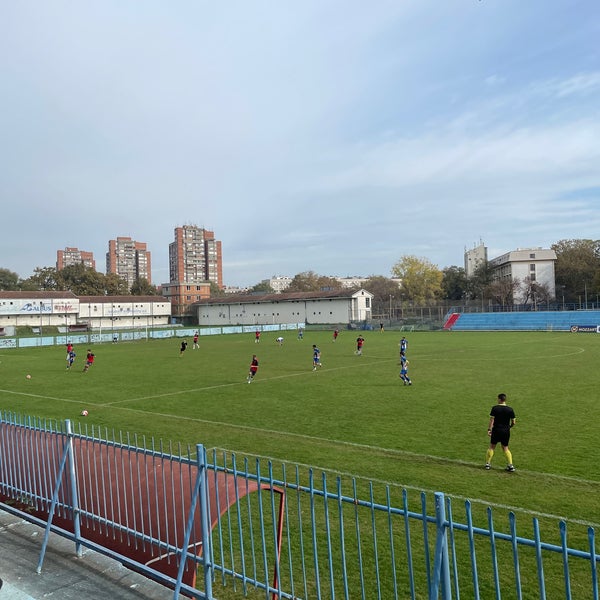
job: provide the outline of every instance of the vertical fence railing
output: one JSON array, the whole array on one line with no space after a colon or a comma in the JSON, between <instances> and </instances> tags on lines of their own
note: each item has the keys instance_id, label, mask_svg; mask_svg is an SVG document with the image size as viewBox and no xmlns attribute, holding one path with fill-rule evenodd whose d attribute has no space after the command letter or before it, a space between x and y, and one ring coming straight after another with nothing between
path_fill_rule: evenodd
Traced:
<instances>
[{"instance_id":1,"label":"vertical fence railing","mask_svg":"<svg viewBox=\"0 0 600 600\"><path fill-rule=\"evenodd\" d=\"M76 553L81 546L95 549L167 585L177 599L179 594L209 600L229 589L243 597L293 599L418 599L501 598L598 599L598 560L594 528L573 523L567 536L567 522L535 518L518 529L516 515L511 511L505 519L500 509L464 502L464 516L457 517L453 500L442 493L420 493L410 500L406 490L356 479L314 473L312 469L244 457L241 465L235 455L215 450L207 454L202 444L193 449L173 448L96 430L73 430L69 421L62 424L4 414L0 416L0 507L46 528L40 555L40 569L51 530L74 541ZM541 533L558 525L558 535ZM548 543L547 537L557 537L561 543Z\"/></svg>"}]
</instances>

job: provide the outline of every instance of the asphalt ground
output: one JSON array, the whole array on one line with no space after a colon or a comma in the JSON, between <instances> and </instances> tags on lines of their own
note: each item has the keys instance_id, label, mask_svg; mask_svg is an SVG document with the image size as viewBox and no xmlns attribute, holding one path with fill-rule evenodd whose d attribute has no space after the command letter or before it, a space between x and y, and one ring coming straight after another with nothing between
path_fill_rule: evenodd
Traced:
<instances>
[{"instance_id":1,"label":"asphalt ground","mask_svg":"<svg viewBox=\"0 0 600 600\"><path fill-rule=\"evenodd\" d=\"M173 591L125 567L118 562L95 552L84 548L82 557L77 557L74 543L56 534L51 533L41 573L36 573L45 530L38 526L0 510L0 600L40 600L50 598L60 600L173 600Z\"/></svg>"}]
</instances>

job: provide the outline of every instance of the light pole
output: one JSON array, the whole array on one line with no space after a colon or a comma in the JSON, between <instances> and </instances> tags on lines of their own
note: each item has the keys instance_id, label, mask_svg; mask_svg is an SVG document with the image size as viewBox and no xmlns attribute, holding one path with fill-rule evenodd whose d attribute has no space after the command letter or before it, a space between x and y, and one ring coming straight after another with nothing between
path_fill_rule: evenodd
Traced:
<instances>
[{"instance_id":1,"label":"light pole","mask_svg":"<svg viewBox=\"0 0 600 600\"><path fill-rule=\"evenodd\" d=\"M389 298L389 316L390 326L391 328L392 318L392 301L393 297L390 293Z\"/></svg>"}]
</instances>

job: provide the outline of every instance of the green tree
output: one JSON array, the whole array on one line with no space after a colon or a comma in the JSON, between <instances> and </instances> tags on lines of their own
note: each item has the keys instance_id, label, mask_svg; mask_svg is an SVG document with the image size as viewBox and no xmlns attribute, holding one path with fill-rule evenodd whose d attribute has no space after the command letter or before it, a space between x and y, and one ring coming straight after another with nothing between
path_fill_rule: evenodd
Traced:
<instances>
[{"instance_id":1,"label":"green tree","mask_svg":"<svg viewBox=\"0 0 600 600\"><path fill-rule=\"evenodd\" d=\"M226 295L226 292L215 283L211 281L210 284L210 297L222 297Z\"/></svg>"},{"instance_id":2,"label":"green tree","mask_svg":"<svg viewBox=\"0 0 600 600\"><path fill-rule=\"evenodd\" d=\"M129 295L129 288L126 280L115 273L108 273L104 278L104 287L103 292L108 296Z\"/></svg>"},{"instance_id":3,"label":"green tree","mask_svg":"<svg viewBox=\"0 0 600 600\"><path fill-rule=\"evenodd\" d=\"M52 267L35 267L33 274L22 282L22 289L26 291L52 291L62 289L59 285L59 277L56 268Z\"/></svg>"},{"instance_id":4,"label":"green tree","mask_svg":"<svg viewBox=\"0 0 600 600\"><path fill-rule=\"evenodd\" d=\"M250 288L249 293L255 293L270 294L275 292L267 280L263 280ZM211 291L211 297L212 295L212 289Z\"/></svg>"},{"instance_id":5,"label":"green tree","mask_svg":"<svg viewBox=\"0 0 600 600\"><path fill-rule=\"evenodd\" d=\"M441 270L427 259L411 255L404 255L392 268L392 274L396 277L402 279L402 289L408 299L417 304L423 304L440 298L443 294L442 285L443 275Z\"/></svg>"},{"instance_id":6,"label":"green tree","mask_svg":"<svg viewBox=\"0 0 600 600\"><path fill-rule=\"evenodd\" d=\"M137 278L132 285L130 291L131 295L142 296L153 296L158 294L156 286L150 284L146 278Z\"/></svg>"},{"instance_id":7,"label":"green tree","mask_svg":"<svg viewBox=\"0 0 600 600\"><path fill-rule=\"evenodd\" d=\"M466 273L464 268L456 266L450 266L443 269L442 274L443 272L442 286L444 297L449 300L462 300L468 295L468 283Z\"/></svg>"},{"instance_id":8,"label":"green tree","mask_svg":"<svg viewBox=\"0 0 600 600\"><path fill-rule=\"evenodd\" d=\"M556 289L563 291L567 301L575 301L586 293L600 294L600 241L587 239L572 239L568 240L560 240L550 247L556 252L557 258L555 264L555 273Z\"/></svg>"},{"instance_id":9,"label":"green tree","mask_svg":"<svg viewBox=\"0 0 600 600\"><path fill-rule=\"evenodd\" d=\"M98 273L95 269L85 266L82 262L65 267L56 273L57 283L57 289L64 290L69 290L78 295L104 295L105 287L104 274Z\"/></svg>"},{"instance_id":10,"label":"green tree","mask_svg":"<svg viewBox=\"0 0 600 600\"><path fill-rule=\"evenodd\" d=\"M5 291L14 291L19 289L19 275L16 273L4 268L0 268L0 290Z\"/></svg>"},{"instance_id":11,"label":"green tree","mask_svg":"<svg viewBox=\"0 0 600 600\"><path fill-rule=\"evenodd\" d=\"M332 289L336 290L342 288L342 284L335 278L319 275L312 271L307 271L298 274L293 278L291 283L285 292L303 292L329 290Z\"/></svg>"},{"instance_id":12,"label":"green tree","mask_svg":"<svg viewBox=\"0 0 600 600\"><path fill-rule=\"evenodd\" d=\"M467 278L467 297L470 299L484 299L490 297L490 291L489 287L493 281L492 276L492 270L488 262L484 262L478 266L472 276Z\"/></svg>"}]
</instances>

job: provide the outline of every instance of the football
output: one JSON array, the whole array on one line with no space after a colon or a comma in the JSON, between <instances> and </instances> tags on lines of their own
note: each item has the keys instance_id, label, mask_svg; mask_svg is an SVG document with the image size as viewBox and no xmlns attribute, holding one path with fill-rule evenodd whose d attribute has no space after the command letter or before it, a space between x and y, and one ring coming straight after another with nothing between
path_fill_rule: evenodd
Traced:
<instances>
[{"instance_id":1,"label":"football","mask_svg":"<svg viewBox=\"0 0 600 600\"><path fill-rule=\"evenodd\" d=\"M31 375L29 374L27 374L26 377L26 379L31 379Z\"/></svg>"},{"instance_id":2,"label":"football","mask_svg":"<svg viewBox=\"0 0 600 600\"><path fill-rule=\"evenodd\" d=\"M88 416L88 414L89 414L87 410L82 410L81 413L82 416Z\"/></svg>"}]
</instances>

